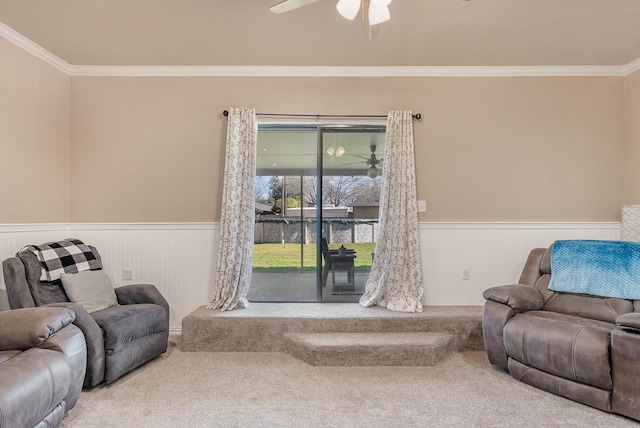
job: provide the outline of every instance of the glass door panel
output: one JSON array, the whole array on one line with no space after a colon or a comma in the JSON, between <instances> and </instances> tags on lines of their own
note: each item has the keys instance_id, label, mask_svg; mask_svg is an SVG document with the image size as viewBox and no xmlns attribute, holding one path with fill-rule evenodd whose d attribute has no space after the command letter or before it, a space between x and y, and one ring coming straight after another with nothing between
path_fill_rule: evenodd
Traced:
<instances>
[{"instance_id":1,"label":"glass door panel","mask_svg":"<svg viewBox=\"0 0 640 428\"><path fill-rule=\"evenodd\" d=\"M261 126L258 133L256 167L256 216L253 261L252 283L247 297L251 301L274 302L309 302L317 301L315 282L316 273L315 212L315 175L317 171L317 127L295 128Z\"/></svg>"},{"instance_id":2,"label":"glass door panel","mask_svg":"<svg viewBox=\"0 0 640 428\"><path fill-rule=\"evenodd\" d=\"M321 220L322 226L321 251L322 276L319 281L321 300L327 302L357 302L362 294L370 271L374 252L377 229L381 173L383 167L385 127L341 127L339 128L324 128L320 130L322 148L321 191Z\"/></svg>"}]
</instances>

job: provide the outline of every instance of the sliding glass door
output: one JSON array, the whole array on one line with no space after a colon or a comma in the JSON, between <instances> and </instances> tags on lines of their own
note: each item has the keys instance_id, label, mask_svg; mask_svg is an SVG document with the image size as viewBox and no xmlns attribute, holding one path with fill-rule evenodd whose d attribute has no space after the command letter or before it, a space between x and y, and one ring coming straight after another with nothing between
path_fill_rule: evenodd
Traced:
<instances>
[{"instance_id":1,"label":"sliding glass door","mask_svg":"<svg viewBox=\"0 0 640 428\"><path fill-rule=\"evenodd\" d=\"M248 297L252 301L271 301L328 302L357 301L362 293L370 270L376 239L381 172L383 167L385 127L379 126L260 125L258 136L256 183L256 225L252 282Z\"/></svg>"},{"instance_id":2,"label":"sliding glass door","mask_svg":"<svg viewBox=\"0 0 640 428\"><path fill-rule=\"evenodd\" d=\"M322 150L319 186L317 194L321 196L321 238L319 250L323 268L318 273L318 285L320 300L328 302L357 302L364 291L364 287L370 270L374 252L377 228L381 173L384 153L384 127L352 126L348 127L327 127L319 129L319 141Z\"/></svg>"}]
</instances>

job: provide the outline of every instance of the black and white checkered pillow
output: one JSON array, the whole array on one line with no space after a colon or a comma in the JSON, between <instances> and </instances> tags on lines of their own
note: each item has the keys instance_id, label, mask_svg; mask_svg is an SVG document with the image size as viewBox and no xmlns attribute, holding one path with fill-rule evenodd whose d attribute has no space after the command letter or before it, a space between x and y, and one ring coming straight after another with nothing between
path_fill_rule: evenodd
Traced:
<instances>
[{"instance_id":1,"label":"black and white checkered pillow","mask_svg":"<svg viewBox=\"0 0 640 428\"><path fill-rule=\"evenodd\" d=\"M29 245L22 250L28 250L34 253L37 257L41 265L42 269L41 281L52 281L60 278L60 275L64 273L71 274L83 271L102 269L102 265L96 257L91 248L78 239L67 239L59 241L51 242L39 245Z\"/></svg>"}]
</instances>

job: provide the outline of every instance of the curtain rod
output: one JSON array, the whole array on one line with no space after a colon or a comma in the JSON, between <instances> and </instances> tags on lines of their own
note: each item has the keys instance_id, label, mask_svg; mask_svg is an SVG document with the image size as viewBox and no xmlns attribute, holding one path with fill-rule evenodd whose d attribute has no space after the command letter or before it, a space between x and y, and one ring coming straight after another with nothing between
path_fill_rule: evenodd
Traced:
<instances>
[{"instance_id":1,"label":"curtain rod","mask_svg":"<svg viewBox=\"0 0 640 428\"><path fill-rule=\"evenodd\" d=\"M356 118L379 119L385 119L388 117L385 115L334 115L318 114L314 115L310 114L294 114L272 113L256 113L257 116L282 117L312 118L318 119L323 118L341 118L345 119ZM416 114L412 114L413 120L421 120L422 116L419 112ZM229 114L229 110L224 110L223 115L227 118Z\"/></svg>"}]
</instances>

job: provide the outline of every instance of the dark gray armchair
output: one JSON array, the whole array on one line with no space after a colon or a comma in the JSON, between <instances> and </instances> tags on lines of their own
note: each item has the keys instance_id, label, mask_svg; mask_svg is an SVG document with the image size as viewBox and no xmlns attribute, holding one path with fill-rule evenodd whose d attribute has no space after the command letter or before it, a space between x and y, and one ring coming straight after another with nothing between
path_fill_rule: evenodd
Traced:
<instances>
[{"instance_id":1,"label":"dark gray armchair","mask_svg":"<svg viewBox=\"0 0 640 428\"><path fill-rule=\"evenodd\" d=\"M87 346L87 363L84 387L91 388L103 382L110 383L165 352L167 348L169 331L169 305L154 285L148 284L135 284L115 288L118 305L90 313L81 305L70 302L60 280L50 281L41 281L41 266L35 254L29 251L21 251L14 257L4 260L2 264L8 299L11 309L41 306L61 306L73 309L76 316L74 323L84 334ZM89 246L99 262L101 257L95 247Z\"/></svg>"}]
</instances>

